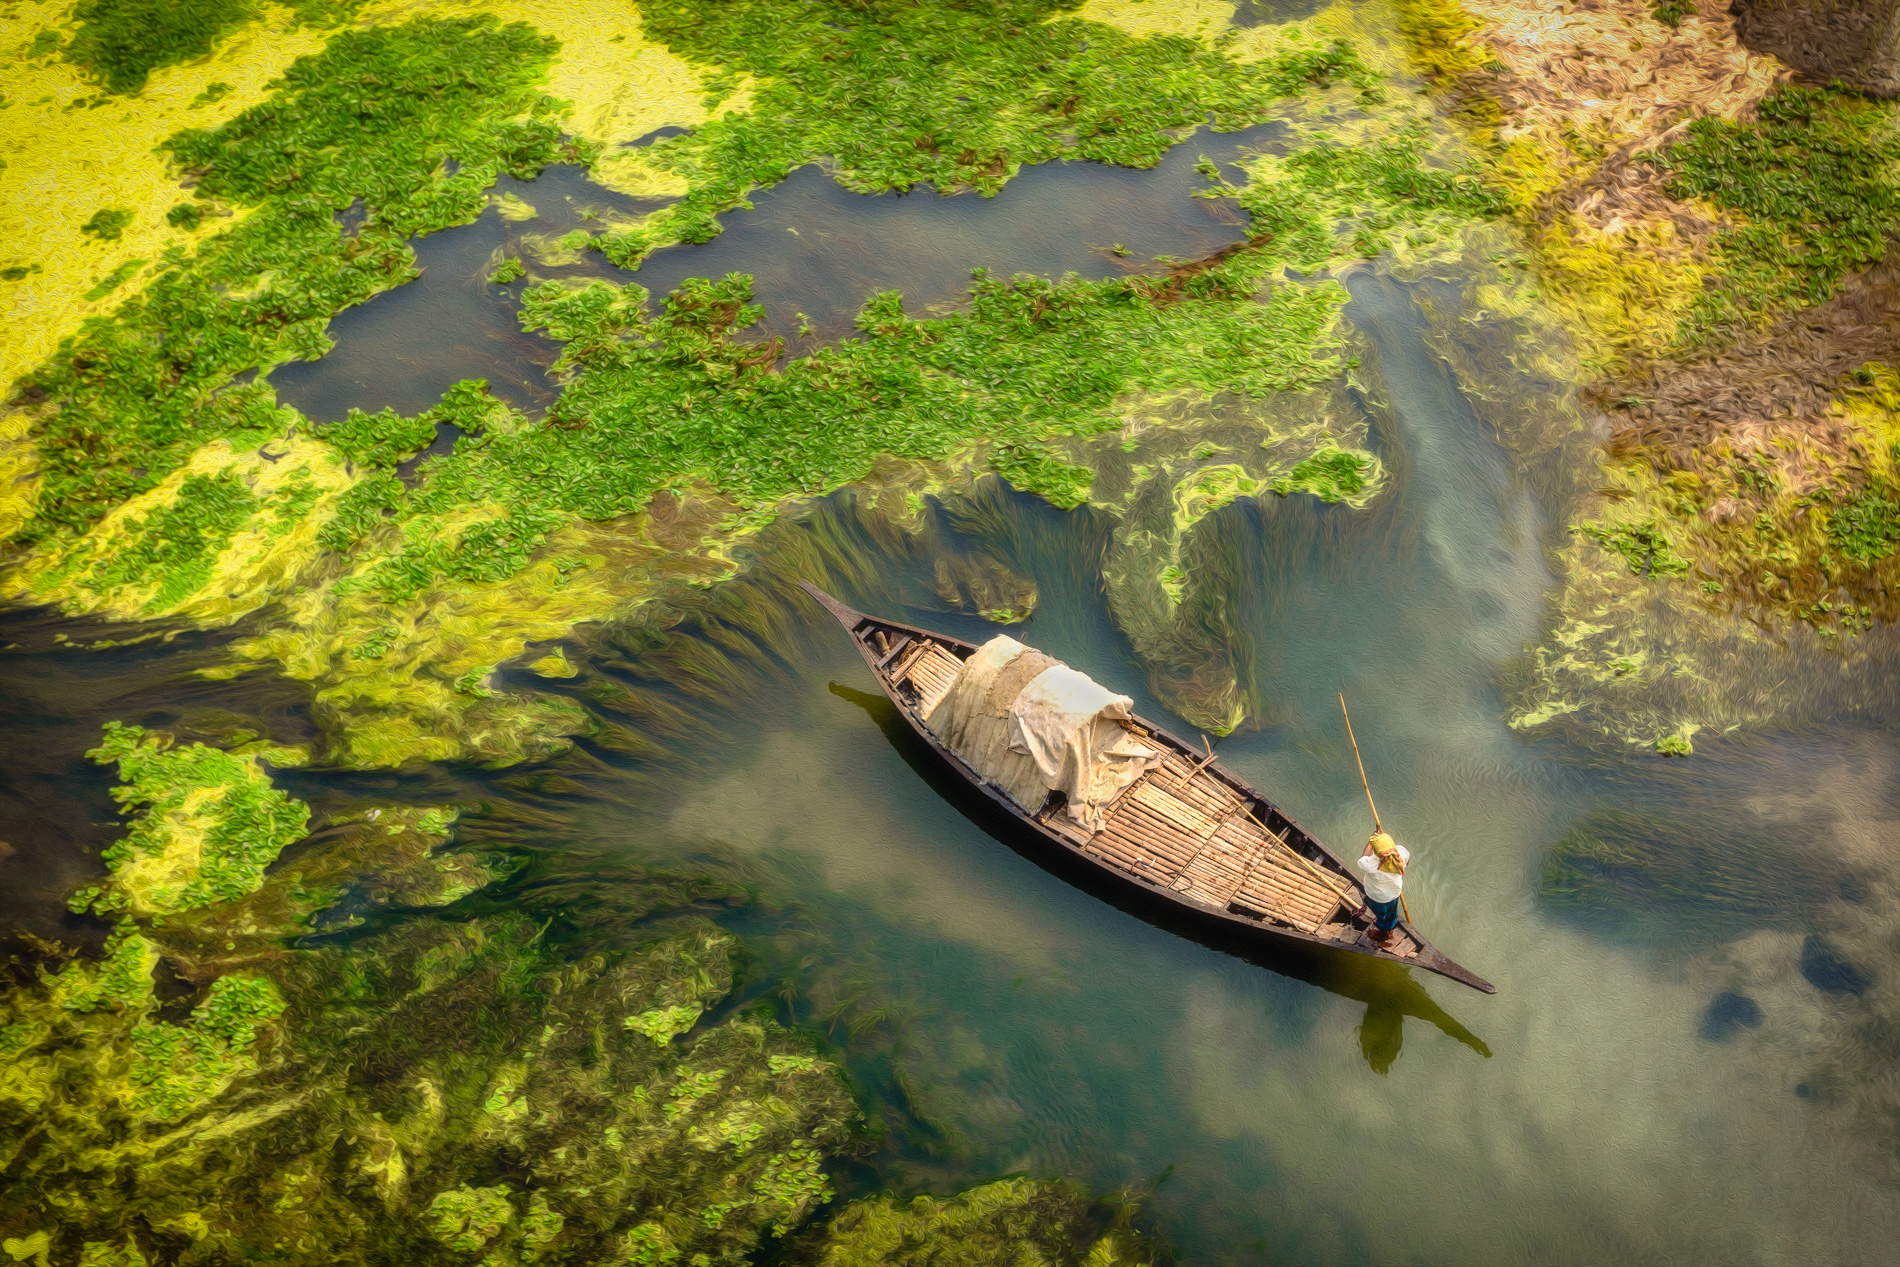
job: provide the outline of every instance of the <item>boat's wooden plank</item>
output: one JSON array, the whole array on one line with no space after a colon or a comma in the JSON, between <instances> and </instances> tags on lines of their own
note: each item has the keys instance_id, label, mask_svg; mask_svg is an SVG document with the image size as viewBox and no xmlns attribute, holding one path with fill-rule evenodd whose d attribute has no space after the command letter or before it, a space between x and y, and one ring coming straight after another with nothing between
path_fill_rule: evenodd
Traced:
<instances>
[{"instance_id":1,"label":"boat's wooden plank","mask_svg":"<svg viewBox=\"0 0 1900 1267\"><path fill-rule=\"evenodd\" d=\"M1239 806L1243 798L1223 781L1207 769L1197 767L1182 789L1185 794L1200 798L1213 807L1219 807L1223 812L1215 816L1221 817Z\"/></svg>"},{"instance_id":2,"label":"boat's wooden plank","mask_svg":"<svg viewBox=\"0 0 1900 1267\"><path fill-rule=\"evenodd\" d=\"M1294 865L1308 873L1320 884L1338 894L1343 901L1356 902L1358 896L1352 883L1328 871L1295 849L1281 836L1266 829L1253 814L1250 807L1243 806L1241 813L1265 834L1271 845L1274 856L1290 859Z\"/></svg>"},{"instance_id":3,"label":"boat's wooden plank","mask_svg":"<svg viewBox=\"0 0 1900 1267\"><path fill-rule=\"evenodd\" d=\"M1192 842L1182 838L1179 834L1131 829L1126 824L1110 823L1098 836L1111 838L1155 856L1165 858L1178 870L1190 861L1196 851Z\"/></svg>"},{"instance_id":4,"label":"boat's wooden plank","mask_svg":"<svg viewBox=\"0 0 1900 1267\"><path fill-rule=\"evenodd\" d=\"M1194 846L1197 850L1204 838L1180 815L1167 813L1164 807L1158 807L1146 797L1124 794L1105 818L1106 822L1146 823L1194 842ZM1131 790L1143 788L1144 784L1137 782Z\"/></svg>"},{"instance_id":5,"label":"boat's wooden plank","mask_svg":"<svg viewBox=\"0 0 1900 1267\"><path fill-rule=\"evenodd\" d=\"M1240 901L1256 909L1272 912L1285 911L1296 913L1308 922L1315 922L1336 907L1336 901L1291 886L1276 876L1256 868L1238 886L1232 900Z\"/></svg>"},{"instance_id":6,"label":"boat's wooden plank","mask_svg":"<svg viewBox=\"0 0 1900 1267\"><path fill-rule=\"evenodd\" d=\"M1336 891L1319 883L1310 874L1295 866L1282 853L1263 849L1258 856L1256 868L1270 874L1304 892L1310 892L1317 898L1321 897L1334 901L1340 900Z\"/></svg>"},{"instance_id":7,"label":"boat's wooden plank","mask_svg":"<svg viewBox=\"0 0 1900 1267\"><path fill-rule=\"evenodd\" d=\"M1110 821L1104 827L1104 833L1115 835L1170 857L1179 866L1185 866L1199 850L1202 843L1171 825L1141 814L1130 814Z\"/></svg>"},{"instance_id":8,"label":"boat's wooden plank","mask_svg":"<svg viewBox=\"0 0 1900 1267\"><path fill-rule=\"evenodd\" d=\"M942 698L954 683L962 667L962 661L946 649L933 642L925 645L918 654L906 659L904 670L893 679L900 682L907 681L919 691L921 712L928 713Z\"/></svg>"},{"instance_id":9,"label":"boat's wooden plank","mask_svg":"<svg viewBox=\"0 0 1900 1267\"><path fill-rule=\"evenodd\" d=\"M1220 891L1227 895L1238 889L1244 878L1244 871L1241 867L1227 865L1223 859L1203 852L1192 859L1182 871L1178 887L1185 887L1189 884L1209 892Z\"/></svg>"},{"instance_id":10,"label":"boat's wooden plank","mask_svg":"<svg viewBox=\"0 0 1900 1267\"><path fill-rule=\"evenodd\" d=\"M1247 872L1251 858L1248 852L1216 837L1209 840L1191 861L1190 867L1198 872L1230 876L1236 886Z\"/></svg>"},{"instance_id":11,"label":"boat's wooden plank","mask_svg":"<svg viewBox=\"0 0 1900 1267\"><path fill-rule=\"evenodd\" d=\"M1336 895L1315 885L1297 873L1264 866L1256 866L1249 876L1249 883L1255 881L1283 889L1303 906L1330 909L1338 904L1339 900Z\"/></svg>"},{"instance_id":12,"label":"boat's wooden plank","mask_svg":"<svg viewBox=\"0 0 1900 1267\"><path fill-rule=\"evenodd\" d=\"M1191 853L1201 848L1205 838L1183 827L1179 821L1161 813L1142 801L1130 800L1105 819L1105 824L1122 826L1128 830L1159 834L1178 839Z\"/></svg>"},{"instance_id":13,"label":"boat's wooden plank","mask_svg":"<svg viewBox=\"0 0 1900 1267\"><path fill-rule=\"evenodd\" d=\"M1158 770L1158 782L1168 791L1209 817L1219 820L1228 816L1241 802L1241 798L1215 776L1184 760L1179 754L1169 753Z\"/></svg>"},{"instance_id":14,"label":"boat's wooden plank","mask_svg":"<svg viewBox=\"0 0 1900 1267\"><path fill-rule=\"evenodd\" d=\"M894 639L886 638L880 631L880 636L890 647L879 658L875 667L880 670L887 670L892 662L901 656L906 650L910 648L915 640L909 634L900 634Z\"/></svg>"},{"instance_id":15,"label":"boat's wooden plank","mask_svg":"<svg viewBox=\"0 0 1900 1267\"><path fill-rule=\"evenodd\" d=\"M1260 828L1244 815L1235 814L1222 822L1216 833L1218 837L1248 851L1254 851L1264 848L1270 841Z\"/></svg>"},{"instance_id":16,"label":"boat's wooden plank","mask_svg":"<svg viewBox=\"0 0 1900 1267\"><path fill-rule=\"evenodd\" d=\"M1087 846L1087 851L1124 869L1150 878L1163 885L1171 883L1176 869L1172 864L1126 841L1099 836Z\"/></svg>"},{"instance_id":17,"label":"boat's wooden plank","mask_svg":"<svg viewBox=\"0 0 1900 1267\"><path fill-rule=\"evenodd\" d=\"M1119 839L1099 838L1088 847L1089 852L1111 860L1130 869L1135 869L1159 878L1165 873L1171 878L1172 869L1166 862L1140 847Z\"/></svg>"},{"instance_id":18,"label":"boat's wooden plank","mask_svg":"<svg viewBox=\"0 0 1900 1267\"><path fill-rule=\"evenodd\" d=\"M910 662L907 676L910 681L920 687L948 682L956 677L961 665L951 654L933 644L914 660Z\"/></svg>"},{"instance_id":19,"label":"boat's wooden plank","mask_svg":"<svg viewBox=\"0 0 1900 1267\"><path fill-rule=\"evenodd\" d=\"M1228 843L1215 838L1210 840L1174 881L1174 888L1219 906L1225 907L1246 878L1249 858L1245 853Z\"/></svg>"},{"instance_id":20,"label":"boat's wooden plank","mask_svg":"<svg viewBox=\"0 0 1900 1267\"><path fill-rule=\"evenodd\" d=\"M894 667L890 669L890 679L893 684L899 684L905 681L912 665L929 651L931 644L924 640L917 640L902 654Z\"/></svg>"},{"instance_id":21,"label":"boat's wooden plank","mask_svg":"<svg viewBox=\"0 0 1900 1267\"><path fill-rule=\"evenodd\" d=\"M1357 905L1357 893L1348 881L1327 871L1294 849L1278 835L1269 832L1244 805L1235 816L1223 824L1223 831L1244 834L1260 843L1263 861L1284 869L1304 874L1312 883L1333 893L1342 901Z\"/></svg>"},{"instance_id":22,"label":"boat's wooden plank","mask_svg":"<svg viewBox=\"0 0 1900 1267\"><path fill-rule=\"evenodd\" d=\"M1329 894L1317 893L1310 888L1302 887L1285 873L1256 867L1247 876L1237 890L1236 900L1243 900L1262 909L1291 910L1312 922L1327 914L1337 906L1337 899Z\"/></svg>"},{"instance_id":23,"label":"boat's wooden plank","mask_svg":"<svg viewBox=\"0 0 1900 1267\"><path fill-rule=\"evenodd\" d=\"M1337 901L1331 895L1317 892L1296 874L1266 865L1257 858L1255 864L1247 872L1240 887L1247 890L1271 890L1284 894L1287 900L1299 901L1304 904L1316 904L1322 901Z\"/></svg>"},{"instance_id":24,"label":"boat's wooden plank","mask_svg":"<svg viewBox=\"0 0 1900 1267\"><path fill-rule=\"evenodd\" d=\"M1126 797L1135 804L1175 824L1199 840L1204 840L1213 835L1219 826L1220 820L1209 816L1154 782L1152 775L1146 776L1132 787Z\"/></svg>"},{"instance_id":25,"label":"boat's wooden plank","mask_svg":"<svg viewBox=\"0 0 1900 1267\"><path fill-rule=\"evenodd\" d=\"M1301 909L1336 906L1340 901L1338 894L1329 887L1321 884L1292 860L1290 850L1265 834L1263 829L1245 817L1238 817L1223 824L1215 838L1230 848L1249 853L1251 869L1235 892L1243 895L1251 889L1277 893L1281 903L1290 903ZM1266 892L1257 892L1257 896L1265 900Z\"/></svg>"},{"instance_id":26,"label":"boat's wooden plank","mask_svg":"<svg viewBox=\"0 0 1900 1267\"><path fill-rule=\"evenodd\" d=\"M1084 845L1091 839L1092 833L1086 828L1070 819L1063 808L1057 806L1038 816L1037 822L1046 829L1059 836L1069 843L1079 846Z\"/></svg>"},{"instance_id":27,"label":"boat's wooden plank","mask_svg":"<svg viewBox=\"0 0 1900 1267\"><path fill-rule=\"evenodd\" d=\"M1185 859L1155 849L1148 844L1105 833L1093 847L1105 852L1113 851L1170 884L1185 865Z\"/></svg>"}]
</instances>

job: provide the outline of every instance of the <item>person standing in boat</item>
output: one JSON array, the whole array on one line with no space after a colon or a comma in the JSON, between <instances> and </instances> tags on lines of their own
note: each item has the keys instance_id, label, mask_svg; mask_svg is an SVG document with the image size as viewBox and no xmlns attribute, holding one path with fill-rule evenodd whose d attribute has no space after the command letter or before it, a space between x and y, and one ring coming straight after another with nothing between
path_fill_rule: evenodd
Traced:
<instances>
[{"instance_id":1,"label":"person standing in boat","mask_svg":"<svg viewBox=\"0 0 1900 1267\"><path fill-rule=\"evenodd\" d=\"M1388 834L1380 830L1371 836L1357 864L1375 923L1371 936L1382 947L1394 938L1399 917L1404 875L1409 859L1409 850L1399 844Z\"/></svg>"}]
</instances>

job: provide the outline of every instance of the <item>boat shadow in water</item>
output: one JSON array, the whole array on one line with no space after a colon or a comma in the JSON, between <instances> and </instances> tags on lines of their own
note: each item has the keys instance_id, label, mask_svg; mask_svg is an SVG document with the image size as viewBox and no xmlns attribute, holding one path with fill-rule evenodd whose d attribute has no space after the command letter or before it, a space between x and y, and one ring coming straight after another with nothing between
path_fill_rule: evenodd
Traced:
<instances>
[{"instance_id":1,"label":"boat shadow in water","mask_svg":"<svg viewBox=\"0 0 1900 1267\"><path fill-rule=\"evenodd\" d=\"M955 773L912 731L888 697L832 683L830 693L864 710L921 780L979 829L1050 874L1137 919L1206 948L1365 1005L1358 1031L1362 1055L1375 1073L1386 1074L1402 1050L1404 1018L1413 1017L1430 1024L1485 1058L1493 1054L1486 1043L1437 1003L1405 966L1297 942L1265 943L1236 934L1221 922L1195 919L1178 905L1156 896L1151 898L1061 851L1045 847Z\"/></svg>"}]
</instances>

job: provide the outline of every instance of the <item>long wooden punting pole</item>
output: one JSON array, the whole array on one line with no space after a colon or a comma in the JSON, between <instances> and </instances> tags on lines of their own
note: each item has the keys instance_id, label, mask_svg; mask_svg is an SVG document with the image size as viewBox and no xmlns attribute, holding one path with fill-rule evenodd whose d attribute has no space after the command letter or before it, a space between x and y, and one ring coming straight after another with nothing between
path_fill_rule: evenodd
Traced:
<instances>
[{"instance_id":1,"label":"long wooden punting pole","mask_svg":"<svg viewBox=\"0 0 1900 1267\"><path fill-rule=\"evenodd\" d=\"M1383 833L1383 828L1369 786L1363 763L1350 722L1350 716L1342 691L1339 696L1346 725L1365 793L1374 819L1375 831ZM1413 922L1402 891L1400 901L1408 924Z\"/></svg>"}]
</instances>

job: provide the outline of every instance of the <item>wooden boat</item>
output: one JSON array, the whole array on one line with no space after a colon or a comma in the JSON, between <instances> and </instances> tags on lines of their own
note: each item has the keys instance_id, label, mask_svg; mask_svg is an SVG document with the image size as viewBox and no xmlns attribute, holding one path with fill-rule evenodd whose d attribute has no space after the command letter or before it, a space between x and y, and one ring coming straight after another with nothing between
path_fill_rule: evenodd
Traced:
<instances>
[{"instance_id":1,"label":"wooden boat","mask_svg":"<svg viewBox=\"0 0 1900 1267\"><path fill-rule=\"evenodd\" d=\"M1121 724L1166 755L1162 765L1146 773L1111 802L1099 832L1071 821L1055 793L1037 813L1027 812L940 742L924 723L924 715L946 694L976 645L954 637L858 612L808 582L802 585L844 626L881 687L916 733L966 780L1043 839L1126 883L1201 916L1270 937L1321 945L1431 971L1490 994L1496 987L1443 955L1403 919L1399 935L1383 947L1369 939L1363 889L1347 866L1257 791L1176 736L1140 717Z\"/></svg>"}]
</instances>

